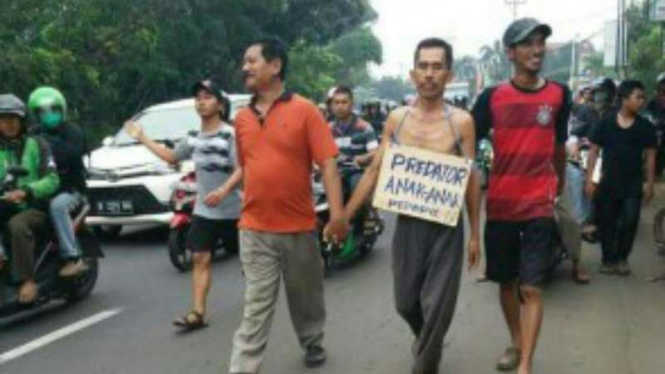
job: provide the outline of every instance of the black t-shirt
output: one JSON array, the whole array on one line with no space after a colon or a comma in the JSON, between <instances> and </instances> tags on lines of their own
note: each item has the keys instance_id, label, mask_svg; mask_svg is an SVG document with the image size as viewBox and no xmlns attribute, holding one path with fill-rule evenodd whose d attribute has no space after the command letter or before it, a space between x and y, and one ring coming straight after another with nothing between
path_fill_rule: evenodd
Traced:
<instances>
[{"instance_id":1,"label":"black t-shirt","mask_svg":"<svg viewBox=\"0 0 665 374\"><path fill-rule=\"evenodd\" d=\"M602 167L601 194L612 197L622 198L629 197L638 198L642 196L642 186L644 179L644 151L649 148L657 148L657 139L655 129L645 117L638 116L632 126L626 129L621 128L617 121L617 112L612 112L601 120L593 129L590 138L591 142L601 147L603 160Z\"/></svg>"},{"instance_id":2,"label":"black t-shirt","mask_svg":"<svg viewBox=\"0 0 665 374\"><path fill-rule=\"evenodd\" d=\"M85 193L87 188L86 178L87 172L82 158L89 152L85 135L81 129L77 126L66 123L58 128L51 131L37 130L37 134L47 141L52 150L60 180L59 192L78 192Z\"/></svg>"}]
</instances>

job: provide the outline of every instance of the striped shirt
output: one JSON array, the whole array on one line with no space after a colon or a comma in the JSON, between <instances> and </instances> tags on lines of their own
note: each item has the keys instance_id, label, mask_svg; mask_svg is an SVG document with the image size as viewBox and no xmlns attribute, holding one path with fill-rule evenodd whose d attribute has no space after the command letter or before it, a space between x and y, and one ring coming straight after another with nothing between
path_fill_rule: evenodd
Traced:
<instances>
[{"instance_id":1,"label":"striped shirt","mask_svg":"<svg viewBox=\"0 0 665 374\"><path fill-rule=\"evenodd\" d=\"M197 198L193 214L210 219L238 219L240 214L240 192L236 189L216 207L210 207L205 204L204 200L208 193L222 186L228 179L233 172L237 164L235 132L232 126L224 124L218 132L206 134L195 131L189 133L186 138L179 142L175 149L175 157L178 162L189 159L194 160L197 182Z\"/></svg>"},{"instance_id":2,"label":"striped shirt","mask_svg":"<svg viewBox=\"0 0 665 374\"><path fill-rule=\"evenodd\" d=\"M379 144L375 131L370 124L354 115L353 116L350 123L346 124L335 121L331 122L330 126L337 145L341 154L351 158L358 156L365 155L378 148Z\"/></svg>"},{"instance_id":3,"label":"striped shirt","mask_svg":"<svg viewBox=\"0 0 665 374\"><path fill-rule=\"evenodd\" d=\"M485 138L493 130L492 139L494 154L487 203L487 215L489 220L502 221L524 221L536 218L553 217L558 184L558 180L554 165L555 146L565 144L567 137L567 129L572 105L570 91L565 85L548 81L541 89L534 91L526 91L517 87L511 83L504 83L483 92L473 109L473 114L477 129L477 139Z\"/></svg>"}]
</instances>

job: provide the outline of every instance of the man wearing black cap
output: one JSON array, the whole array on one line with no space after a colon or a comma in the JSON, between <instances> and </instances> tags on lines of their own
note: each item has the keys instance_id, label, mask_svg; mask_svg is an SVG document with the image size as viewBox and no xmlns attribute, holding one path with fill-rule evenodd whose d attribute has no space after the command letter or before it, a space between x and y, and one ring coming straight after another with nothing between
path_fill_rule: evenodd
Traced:
<instances>
[{"instance_id":1,"label":"man wearing black cap","mask_svg":"<svg viewBox=\"0 0 665 374\"><path fill-rule=\"evenodd\" d=\"M176 326L186 329L197 329L207 326L205 318L207 297L211 284L211 253L221 237L227 251L231 253L238 253L238 238L237 223L240 211L240 195L237 188L242 178L242 169L237 166L235 142L235 132L232 126L225 122L229 114L229 100L223 95L220 87L213 80L204 80L194 85L192 91L195 98L196 109L201 118L201 131L192 132L173 149L165 147L146 136L138 122L128 121L125 126L127 133L143 144L158 157L172 165L187 159L193 159L195 163L197 186L197 198L194 210L194 215L187 239L187 248L193 252L193 305L191 311L183 317L174 321Z\"/></svg>"},{"instance_id":2,"label":"man wearing black cap","mask_svg":"<svg viewBox=\"0 0 665 374\"><path fill-rule=\"evenodd\" d=\"M568 121L572 105L570 92L566 86L540 78L546 51L546 39L553 33L550 27L533 19L528 18L515 21L506 31L503 40L507 54L516 69L511 80L484 91L473 110L479 140L493 130L494 162L487 202L487 222L485 235L487 262L487 278L500 284L500 297L502 309L512 337L512 344L498 360L497 370L518 370L518 374L530 374L533 357L543 316L541 288L550 266L556 232L554 220L555 201L563 189L565 180L565 145Z\"/></svg>"}]
</instances>

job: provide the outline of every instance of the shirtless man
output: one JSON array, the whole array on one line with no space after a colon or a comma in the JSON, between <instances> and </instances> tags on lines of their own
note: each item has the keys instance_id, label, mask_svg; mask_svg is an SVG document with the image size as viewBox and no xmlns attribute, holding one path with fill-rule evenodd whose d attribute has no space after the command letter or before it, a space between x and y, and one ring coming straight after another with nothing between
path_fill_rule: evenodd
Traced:
<instances>
[{"instance_id":1,"label":"shirtless man","mask_svg":"<svg viewBox=\"0 0 665 374\"><path fill-rule=\"evenodd\" d=\"M442 354L443 342L453 317L460 283L463 262L464 228L463 219L454 227L401 215L398 220L393 240L393 265L396 309L410 326L415 336L413 350L414 358L412 374L437 374ZM371 194L377 182L383 157L386 149L392 143L421 148L436 152L452 154L471 159L475 158L475 131L473 119L468 113L445 103L443 97L446 85L452 78L453 51L449 43L439 39L425 39L416 48L411 78L418 92L418 98L413 106L400 108L392 112L386 122L381 145L371 165L362 177L345 210L347 220L354 215ZM479 180L475 171L471 175L466 193L466 200L471 229L468 248L470 268L476 267L479 259L479 211L480 191Z\"/></svg>"}]
</instances>

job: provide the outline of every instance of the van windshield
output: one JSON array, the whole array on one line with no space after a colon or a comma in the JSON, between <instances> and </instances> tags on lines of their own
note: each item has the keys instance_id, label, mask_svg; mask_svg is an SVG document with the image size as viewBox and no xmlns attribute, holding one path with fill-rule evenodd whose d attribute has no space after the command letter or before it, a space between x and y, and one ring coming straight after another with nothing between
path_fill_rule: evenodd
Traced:
<instances>
[{"instance_id":1,"label":"van windshield","mask_svg":"<svg viewBox=\"0 0 665 374\"><path fill-rule=\"evenodd\" d=\"M190 131L194 131L200 129L200 118L193 106L181 108L167 109L147 112L136 119L143 127L144 133L151 139L158 141L170 141L174 142L185 137ZM114 138L114 145L119 146L134 144L137 142L121 129Z\"/></svg>"}]
</instances>

